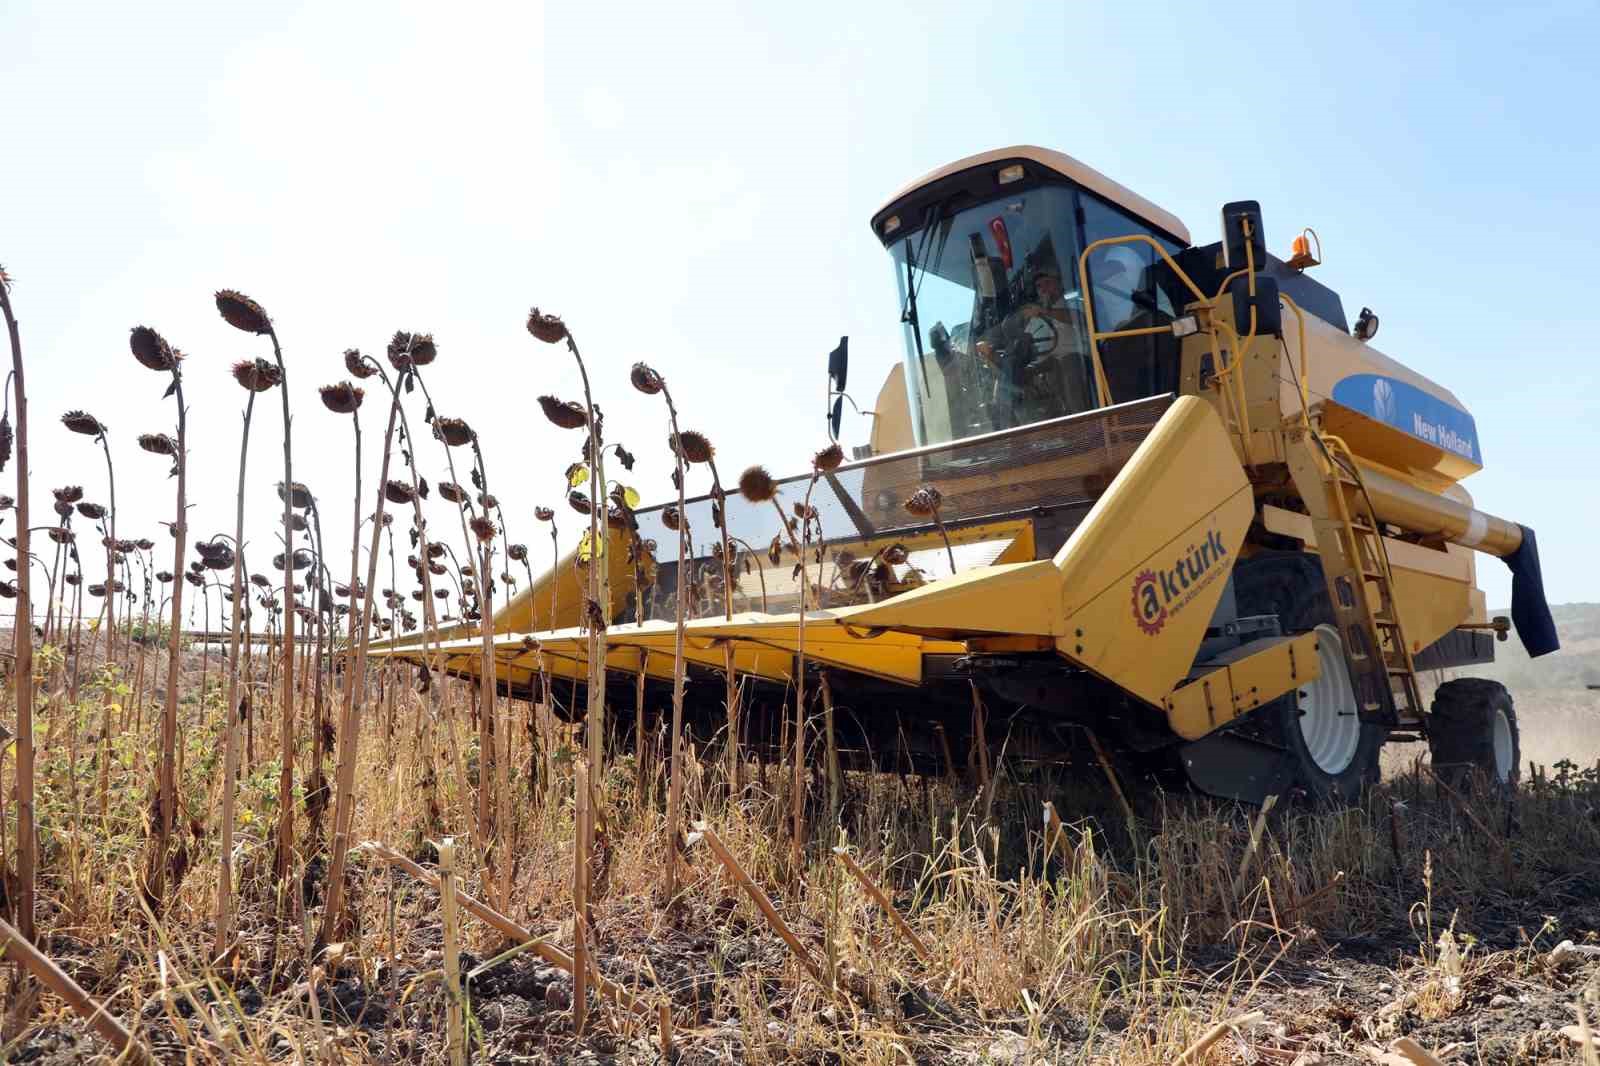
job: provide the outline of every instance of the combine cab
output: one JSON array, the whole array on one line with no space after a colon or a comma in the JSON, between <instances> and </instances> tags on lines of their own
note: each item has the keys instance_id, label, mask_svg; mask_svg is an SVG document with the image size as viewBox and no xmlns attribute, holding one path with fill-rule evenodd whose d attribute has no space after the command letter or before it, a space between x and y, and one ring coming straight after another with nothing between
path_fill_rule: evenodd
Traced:
<instances>
[{"instance_id":1,"label":"combine cab","mask_svg":"<svg viewBox=\"0 0 1600 1066\"><path fill-rule=\"evenodd\" d=\"M851 463L779 482L782 505L810 502L821 534L796 558L773 507L728 496L723 512L734 549L730 618L711 498L691 499L685 513L697 555L681 574L660 508L637 513L638 530L611 533L609 623L603 636L617 733L629 737L640 697L653 727L665 698L636 692L672 678L676 600L688 609L686 723L706 741L727 739L727 667L740 682L739 743L755 753L776 749L800 662L832 706L840 758L848 764L938 773L984 749L1021 761L1073 761L1093 744L1215 795L1251 800L1292 789L1348 799L1376 774L1378 748L1389 739L1428 739L1438 766L1509 779L1518 763L1514 710L1503 689L1488 682L1450 682L1424 707L1417 671L1487 662L1508 623L1487 618L1475 580L1475 552L1499 556L1513 569L1515 629L1535 656L1556 648L1531 530L1478 511L1457 482L1482 467L1474 421L1448 391L1372 348L1377 319L1365 310L1352 330L1339 296L1306 274L1317 262L1303 241L1287 263L1266 252L1260 210L1252 201L1224 206L1219 243L1195 247L1181 221L1064 154L1023 146L976 156L936 171L894 196L871 220L898 278L907 352L879 394L872 440ZM494 616L501 687L581 714L589 639L579 624L579 569L570 557ZM482 644L471 628L378 651L473 674ZM834 432L848 368L845 344L830 359L829 415Z\"/></svg>"}]
</instances>

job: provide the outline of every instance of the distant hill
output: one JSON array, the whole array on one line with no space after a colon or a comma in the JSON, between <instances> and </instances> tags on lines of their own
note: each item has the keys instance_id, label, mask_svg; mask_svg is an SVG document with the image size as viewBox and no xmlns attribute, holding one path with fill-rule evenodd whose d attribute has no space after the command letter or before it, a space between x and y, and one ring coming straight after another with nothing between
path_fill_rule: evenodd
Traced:
<instances>
[{"instance_id":1,"label":"distant hill","mask_svg":"<svg viewBox=\"0 0 1600 1066\"><path fill-rule=\"evenodd\" d=\"M1561 650L1535 660L1529 658L1514 631L1507 641L1496 643L1496 662L1491 666L1472 668L1473 675L1492 677L1504 683L1513 693L1539 691L1585 692L1588 684L1600 685L1600 603L1574 603L1552 606L1552 612L1562 645ZM1509 615L1509 609L1491 610L1491 615Z\"/></svg>"}]
</instances>

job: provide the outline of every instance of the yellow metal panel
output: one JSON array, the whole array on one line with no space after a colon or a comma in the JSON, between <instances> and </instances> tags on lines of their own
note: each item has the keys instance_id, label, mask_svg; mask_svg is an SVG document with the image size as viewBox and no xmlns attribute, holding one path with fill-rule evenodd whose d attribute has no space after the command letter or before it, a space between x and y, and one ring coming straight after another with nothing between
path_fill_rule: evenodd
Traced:
<instances>
[{"instance_id":1,"label":"yellow metal panel","mask_svg":"<svg viewBox=\"0 0 1600 1066\"><path fill-rule=\"evenodd\" d=\"M1172 729L1187 739L1198 739L1244 714L1318 677L1320 672L1315 632L1254 641L1237 648L1230 659L1174 690L1164 701Z\"/></svg>"},{"instance_id":2,"label":"yellow metal panel","mask_svg":"<svg viewBox=\"0 0 1600 1066\"><path fill-rule=\"evenodd\" d=\"M1060 574L1049 560L981 567L900 595L883 603L850 609L851 623L865 627L881 627L945 638L985 634L1052 635L1060 631Z\"/></svg>"},{"instance_id":3,"label":"yellow metal panel","mask_svg":"<svg viewBox=\"0 0 1600 1066\"><path fill-rule=\"evenodd\" d=\"M1157 707L1188 672L1254 513L1253 495L1224 426L1211 405L1192 396L1177 400L1053 561L1061 576L1064 626L1057 639L1057 651Z\"/></svg>"},{"instance_id":4,"label":"yellow metal panel","mask_svg":"<svg viewBox=\"0 0 1600 1066\"><path fill-rule=\"evenodd\" d=\"M1068 617L1115 585L1135 566L1160 553L1249 485L1222 424L1212 407L1196 397L1181 397L1174 403L1055 557L1054 563L1065 578L1063 612Z\"/></svg>"},{"instance_id":5,"label":"yellow metal panel","mask_svg":"<svg viewBox=\"0 0 1600 1066\"><path fill-rule=\"evenodd\" d=\"M1464 622L1472 619L1475 590L1471 585L1456 579L1425 573L1396 566L1394 570L1394 595L1403 630L1413 656Z\"/></svg>"},{"instance_id":6,"label":"yellow metal panel","mask_svg":"<svg viewBox=\"0 0 1600 1066\"><path fill-rule=\"evenodd\" d=\"M1316 649L1316 635L1315 631L1251 642L1240 649L1260 648L1227 664L1232 682L1237 713L1243 714L1317 678L1320 674L1320 662Z\"/></svg>"},{"instance_id":7,"label":"yellow metal panel","mask_svg":"<svg viewBox=\"0 0 1600 1066\"><path fill-rule=\"evenodd\" d=\"M1394 574L1394 594L1403 630L1415 655L1464 621L1474 620L1477 601L1482 596L1474 586L1474 558L1472 550L1456 545L1446 545L1443 551L1389 538L1383 540ZM1317 541L1309 517L1269 505L1263 507L1263 524L1271 532L1300 539L1313 549Z\"/></svg>"},{"instance_id":8,"label":"yellow metal panel","mask_svg":"<svg viewBox=\"0 0 1600 1066\"><path fill-rule=\"evenodd\" d=\"M1197 679L1174 690L1165 701L1170 727L1179 735L1187 739L1198 739L1235 717L1233 691L1228 671L1225 667L1212 670Z\"/></svg>"}]
</instances>

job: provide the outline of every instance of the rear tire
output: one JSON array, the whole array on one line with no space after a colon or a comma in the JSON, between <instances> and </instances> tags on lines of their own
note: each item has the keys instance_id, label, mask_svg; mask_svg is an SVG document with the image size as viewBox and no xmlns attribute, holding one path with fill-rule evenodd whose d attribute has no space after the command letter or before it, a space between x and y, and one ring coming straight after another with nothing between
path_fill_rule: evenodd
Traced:
<instances>
[{"instance_id":1,"label":"rear tire","mask_svg":"<svg viewBox=\"0 0 1600 1066\"><path fill-rule=\"evenodd\" d=\"M1433 772L1448 784L1459 785L1478 772L1497 787L1509 787L1515 783L1520 771L1520 733L1512 697L1502 684L1487 679L1465 678L1444 682L1435 692L1427 725Z\"/></svg>"},{"instance_id":2,"label":"rear tire","mask_svg":"<svg viewBox=\"0 0 1600 1066\"><path fill-rule=\"evenodd\" d=\"M1312 800L1345 804L1358 802L1366 786L1378 780L1378 753L1387 736L1385 725L1360 720L1339 633L1333 617L1320 562L1314 555L1296 554L1262 557L1242 563L1235 571L1235 591L1240 616L1275 614L1285 634L1316 631L1321 677L1263 707L1254 717L1272 742L1282 746L1294 759L1298 782Z\"/></svg>"}]
</instances>

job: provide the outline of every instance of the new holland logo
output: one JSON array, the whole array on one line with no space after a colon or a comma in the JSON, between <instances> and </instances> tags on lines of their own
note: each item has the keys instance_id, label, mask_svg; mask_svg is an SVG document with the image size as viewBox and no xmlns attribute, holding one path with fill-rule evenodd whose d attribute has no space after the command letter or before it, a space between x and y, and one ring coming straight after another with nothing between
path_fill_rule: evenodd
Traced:
<instances>
[{"instance_id":1,"label":"new holland logo","mask_svg":"<svg viewBox=\"0 0 1600 1066\"><path fill-rule=\"evenodd\" d=\"M1133 579L1131 599L1133 617L1141 630L1151 636L1159 634L1169 619L1178 614L1207 586L1225 571L1218 563L1228 554L1216 530L1211 530L1201 544L1192 546L1170 566L1158 570L1144 569Z\"/></svg>"}]
</instances>

